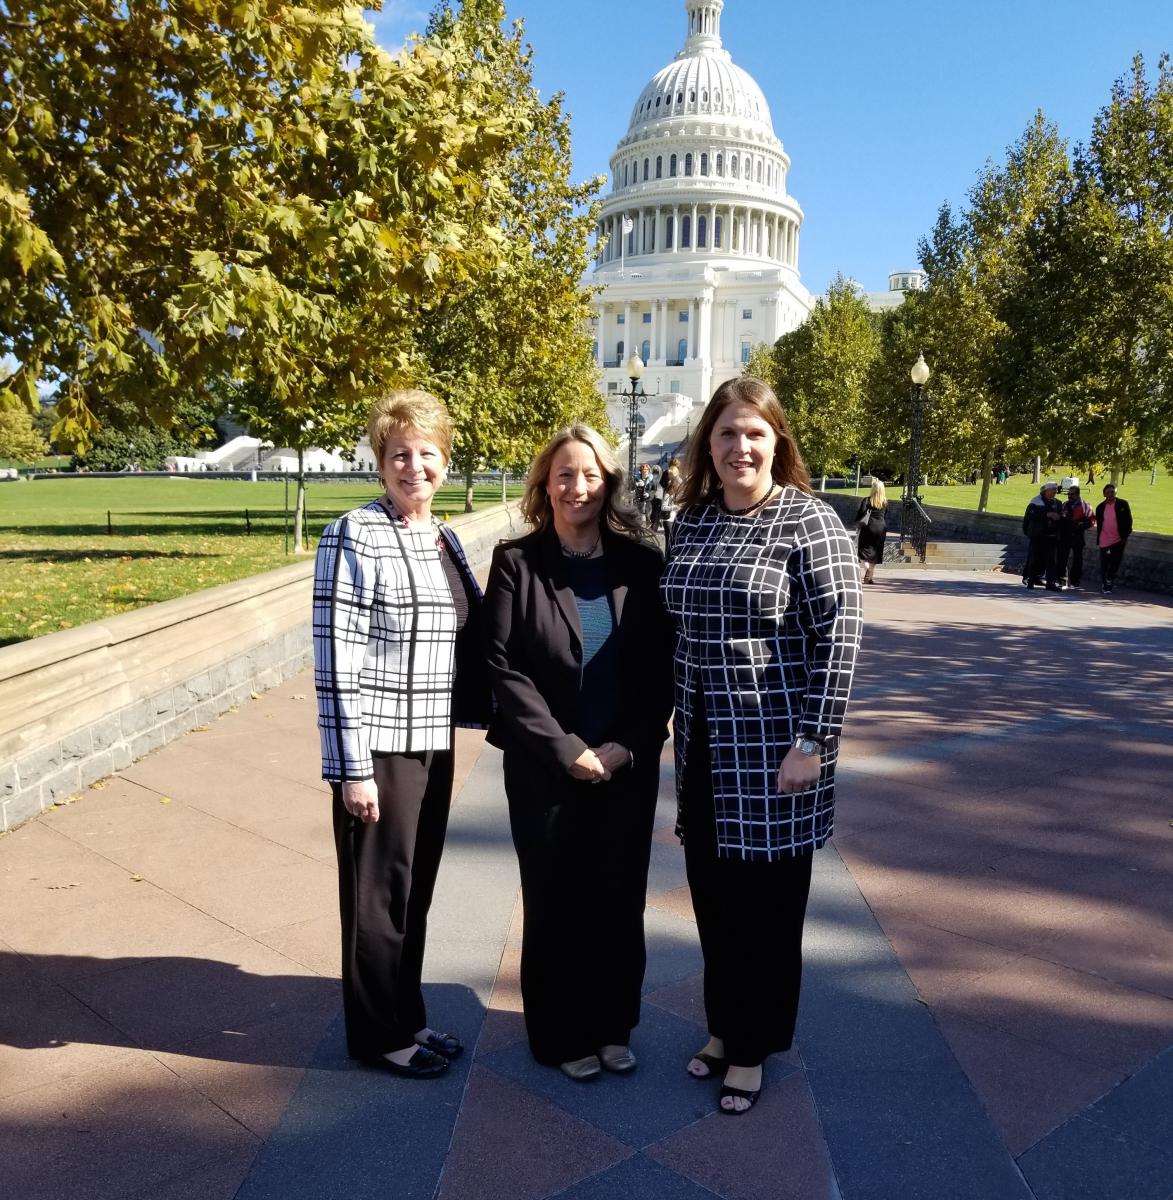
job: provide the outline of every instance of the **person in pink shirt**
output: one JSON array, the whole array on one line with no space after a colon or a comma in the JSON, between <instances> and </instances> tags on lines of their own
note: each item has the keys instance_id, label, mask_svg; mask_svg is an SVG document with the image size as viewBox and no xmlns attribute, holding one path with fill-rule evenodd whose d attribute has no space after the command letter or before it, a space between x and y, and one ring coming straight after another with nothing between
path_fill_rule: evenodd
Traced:
<instances>
[{"instance_id":1,"label":"person in pink shirt","mask_svg":"<svg viewBox=\"0 0 1173 1200\"><path fill-rule=\"evenodd\" d=\"M1101 590L1105 593L1112 592L1127 540L1132 531L1133 525L1131 510L1127 501L1117 497L1115 485L1110 483L1103 487L1104 500L1097 506L1095 514L1102 583Z\"/></svg>"}]
</instances>

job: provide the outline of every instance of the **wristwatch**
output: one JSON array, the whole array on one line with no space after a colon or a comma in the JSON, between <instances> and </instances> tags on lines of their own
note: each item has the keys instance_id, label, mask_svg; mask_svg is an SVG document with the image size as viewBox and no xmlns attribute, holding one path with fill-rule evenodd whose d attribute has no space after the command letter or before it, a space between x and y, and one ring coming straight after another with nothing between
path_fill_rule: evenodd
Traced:
<instances>
[{"instance_id":1,"label":"wristwatch","mask_svg":"<svg viewBox=\"0 0 1173 1200\"><path fill-rule=\"evenodd\" d=\"M822 742L808 736L800 735L795 739L794 748L801 754L805 756L814 756L820 754L823 748Z\"/></svg>"}]
</instances>

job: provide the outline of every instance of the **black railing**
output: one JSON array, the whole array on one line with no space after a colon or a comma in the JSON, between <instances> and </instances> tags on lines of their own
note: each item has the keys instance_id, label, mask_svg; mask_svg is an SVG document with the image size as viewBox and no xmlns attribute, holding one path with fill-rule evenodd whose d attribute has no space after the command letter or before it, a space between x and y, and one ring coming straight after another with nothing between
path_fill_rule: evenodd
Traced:
<instances>
[{"instance_id":1,"label":"black railing","mask_svg":"<svg viewBox=\"0 0 1173 1200\"><path fill-rule=\"evenodd\" d=\"M670 359L666 361L666 367L682 367L684 364L684 360L678 359Z\"/></svg>"},{"instance_id":2,"label":"black railing","mask_svg":"<svg viewBox=\"0 0 1173 1200\"><path fill-rule=\"evenodd\" d=\"M916 496L905 497L902 510L902 521L901 540L910 544L922 565L926 559L929 530L932 520Z\"/></svg>"}]
</instances>

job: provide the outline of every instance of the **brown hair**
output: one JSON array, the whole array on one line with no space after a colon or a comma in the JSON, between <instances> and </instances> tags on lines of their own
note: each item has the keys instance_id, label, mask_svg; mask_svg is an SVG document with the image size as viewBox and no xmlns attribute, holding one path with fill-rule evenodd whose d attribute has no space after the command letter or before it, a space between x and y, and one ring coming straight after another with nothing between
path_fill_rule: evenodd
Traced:
<instances>
[{"instance_id":1,"label":"brown hair","mask_svg":"<svg viewBox=\"0 0 1173 1200\"><path fill-rule=\"evenodd\" d=\"M454 424L443 402L432 394L421 389L392 390L374 402L368 418L367 431L377 470L380 474L384 447L392 432L398 429L414 430L432 442L440 449L447 465L451 458Z\"/></svg>"},{"instance_id":2,"label":"brown hair","mask_svg":"<svg viewBox=\"0 0 1173 1200\"><path fill-rule=\"evenodd\" d=\"M763 381L751 376L741 376L724 382L714 393L689 441L679 502L683 508L710 500L720 488L720 481L710 455L710 439L722 412L731 404L744 404L754 408L773 430L777 438L771 470L772 479L778 484L793 486L811 494L810 476L780 403L771 388Z\"/></svg>"},{"instance_id":3,"label":"brown hair","mask_svg":"<svg viewBox=\"0 0 1173 1200\"><path fill-rule=\"evenodd\" d=\"M547 489L548 478L554 457L565 444L576 440L591 449L604 475L605 491L602 523L614 532L646 541L650 537L626 496L626 475L614 451L597 431L584 423L575 423L562 429L551 439L534 460L528 475L525 493L520 503L521 513L533 527L544 530L552 524L553 516Z\"/></svg>"}]
</instances>

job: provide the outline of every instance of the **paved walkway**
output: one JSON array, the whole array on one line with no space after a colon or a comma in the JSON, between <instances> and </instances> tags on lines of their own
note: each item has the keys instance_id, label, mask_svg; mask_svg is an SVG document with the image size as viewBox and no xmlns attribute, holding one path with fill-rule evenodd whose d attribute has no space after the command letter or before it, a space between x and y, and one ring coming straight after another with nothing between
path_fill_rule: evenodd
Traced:
<instances>
[{"instance_id":1,"label":"paved walkway","mask_svg":"<svg viewBox=\"0 0 1173 1200\"><path fill-rule=\"evenodd\" d=\"M1029 594L1008 577L889 571L867 595L868 634L844 748L837 837L818 859L807 936L808 966L796 1052L771 1060L758 1109L734 1121L714 1114L716 1086L687 1079L682 1064L703 1039L699 957L680 851L671 835L670 768L666 759L646 918L650 956L636 1074L579 1086L529 1060L519 1010L517 873L506 825L497 754L475 735L461 736L459 789L432 925L427 973L433 1024L459 1030L472 1049L442 1081L409 1084L348 1063L339 1026L335 875L308 673L175 743L0 840L0 1177L4 1194L25 1200L198 1200L533 1199L766 1200L1170 1200L1173 1174L1173 605L1150 597Z\"/></svg>"}]
</instances>

